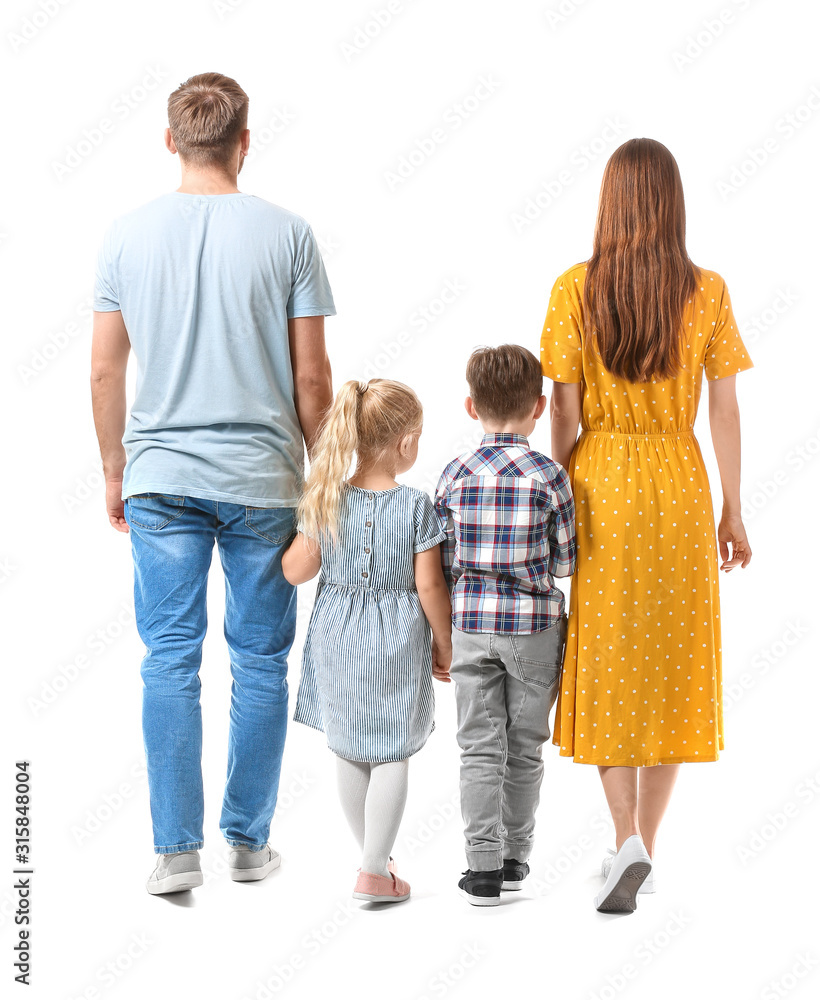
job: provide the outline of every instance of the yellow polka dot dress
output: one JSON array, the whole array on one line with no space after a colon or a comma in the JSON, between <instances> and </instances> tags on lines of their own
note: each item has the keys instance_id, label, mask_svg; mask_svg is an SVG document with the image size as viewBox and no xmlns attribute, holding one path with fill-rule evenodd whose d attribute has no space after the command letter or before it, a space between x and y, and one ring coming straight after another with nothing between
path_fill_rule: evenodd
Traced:
<instances>
[{"instance_id":1,"label":"yellow polka dot dress","mask_svg":"<svg viewBox=\"0 0 820 1000\"><path fill-rule=\"evenodd\" d=\"M556 382L583 382L582 432L572 454L569 471L576 504L577 568L572 580L566 649L552 738L562 754L580 763L633 766L716 760L723 743L717 544L711 496L703 458L693 431L704 369L708 380L733 375L753 366L737 329L726 284L718 273L704 269L684 319L684 368L675 379L632 384L604 370L597 354L585 350L582 299L586 266L582 262L563 273L553 286L541 340L542 373Z\"/></svg>"}]
</instances>

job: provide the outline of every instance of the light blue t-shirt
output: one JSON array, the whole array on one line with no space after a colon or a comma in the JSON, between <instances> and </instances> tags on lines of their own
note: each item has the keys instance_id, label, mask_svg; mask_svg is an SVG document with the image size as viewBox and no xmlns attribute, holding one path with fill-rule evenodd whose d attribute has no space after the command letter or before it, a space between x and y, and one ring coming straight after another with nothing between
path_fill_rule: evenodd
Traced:
<instances>
[{"instance_id":1,"label":"light blue t-shirt","mask_svg":"<svg viewBox=\"0 0 820 1000\"><path fill-rule=\"evenodd\" d=\"M333 298L314 235L306 220L255 196L242 193L201 196L174 191L117 219L107 230L98 257L93 308L98 311L121 310L138 366L136 394L123 439L127 457L122 496L151 491L265 507L296 506L303 475L303 434L295 411L287 318L335 314Z\"/></svg>"}]
</instances>

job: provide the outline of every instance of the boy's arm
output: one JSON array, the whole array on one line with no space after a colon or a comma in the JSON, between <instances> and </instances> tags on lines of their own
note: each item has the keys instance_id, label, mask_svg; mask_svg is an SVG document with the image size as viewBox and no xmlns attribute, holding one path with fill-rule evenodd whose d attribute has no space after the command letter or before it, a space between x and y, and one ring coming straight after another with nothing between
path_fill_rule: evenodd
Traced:
<instances>
[{"instance_id":1,"label":"boy's arm","mask_svg":"<svg viewBox=\"0 0 820 1000\"><path fill-rule=\"evenodd\" d=\"M449 682L449 668L452 654L451 635L451 604L448 589L443 575L438 545L414 554L414 572L416 588L423 611L430 625L433 636L433 676L439 680Z\"/></svg>"},{"instance_id":2,"label":"boy's arm","mask_svg":"<svg viewBox=\"0 0 820 1000\"><path fill-rule=\"evenodd\" d=\"M551 484L557 500L556 510L550 520L548 535L550 544L549 571L553 577L567 577L573 575L576 564L576 543L574 499L569 477L562 467Z\"/></svg>"},{"instance_id":3,"label":"boy's arm","mask_svg":"<svg viewBox=\"0 0 820 1000\"><path fill-rule=\"evenodd\" d=\"M446 533L446 538L441 544L441 565L445 581L450 593L454 583L452 570L455 550L454 525L452 516L446 504L447 488L445 474L441 475L437 488L435 500L435 508L443 529Z\"/></svg>"},{"instance_id":4,"label":"boy's arm","mask_svg":"<svg viewBox=\"0 0 820 1000\"><path fill-rule=\"evenodd\" d=\"M282 570L287 581L293 585L304 583L315 577L321 568L321 552L318 544L303 534L300 531L282 556Z\"/></svg>"}]
</instances>

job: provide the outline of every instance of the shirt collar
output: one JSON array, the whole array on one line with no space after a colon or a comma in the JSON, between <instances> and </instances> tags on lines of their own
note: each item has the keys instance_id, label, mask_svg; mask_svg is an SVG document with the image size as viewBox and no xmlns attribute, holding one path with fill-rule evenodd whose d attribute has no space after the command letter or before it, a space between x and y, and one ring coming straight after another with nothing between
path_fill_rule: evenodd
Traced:
<instances>
[{"instance_id":1,"label":"shirt collar","mask_svg":"<svg viewBox=\"0 0 820 1000\"><path fill-rule=\"evenodd\" d=\"M481 442L482 447L494 445L501 446L520 446L526 448L530 447L526 436L516 433L504 432L486 433Z\"/></svg>"}]
</instances>

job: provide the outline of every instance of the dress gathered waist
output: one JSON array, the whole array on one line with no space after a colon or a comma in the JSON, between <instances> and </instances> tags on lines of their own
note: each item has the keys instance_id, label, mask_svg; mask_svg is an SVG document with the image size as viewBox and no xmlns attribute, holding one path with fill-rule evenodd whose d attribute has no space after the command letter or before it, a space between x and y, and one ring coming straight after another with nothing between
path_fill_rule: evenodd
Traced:
<instances>
[{"instance_id":1,"label":"dress gathered waist","mask_svg":"<svg viewBox=\"0 0 820 1000\"><path fill-rule=\"evenodd\" d=\"M632 432L619 432L600 429L582 429L581 434L614 437L620 437L654 439L667 439L677 437L690 437L694 436L694 429L663 432L655 432L651 433L638 431Z\"/></svg>"},{"instance_id":2,"label":"dress gathered waist","mask_svg":"<svg viewBox=\"0 0 820 1000\"><path fill-rule=\"evenodd\" d=\"M331 587L341 590L350 591L359 591L377 594L388 593L417 593L417 588L413 587L374 587L363 584L353 584L340 582L324 581L322 585L324 588Z\"/></svg>"}]
</instances>

